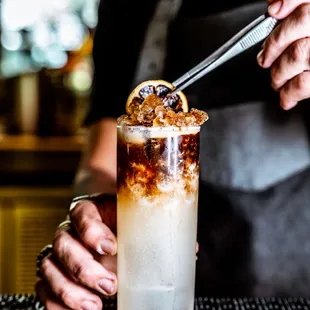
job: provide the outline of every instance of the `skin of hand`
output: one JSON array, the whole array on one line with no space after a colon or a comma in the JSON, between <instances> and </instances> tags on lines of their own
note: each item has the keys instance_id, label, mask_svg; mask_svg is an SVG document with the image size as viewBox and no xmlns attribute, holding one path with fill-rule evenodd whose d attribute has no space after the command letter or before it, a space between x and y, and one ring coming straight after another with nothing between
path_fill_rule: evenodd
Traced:
<instances>
[{"instance_id":1,"label":"skin of hand","mask_svg":"<svg viewBox=\"0 0 310 310\"><path fill-rule=\"evenodd\" d=\"M41 269L42 279L37 285L37 291L40 298L48 309L102 309L102 303L98 295L112 295L116 293L117 288L116 265L116 260L117 244L115 234L115 223L116 215L115 211L116 207L115 201L106 202L104 205L96 205L88 201L81 201L71 213L72 229L64 228L57 230L53 244L53 255L43 260Z\"/></svg>"},{"instance_id":2,"label":"skin of hand","mask_svg":"<svg viewBox=\"0 0 310 310\"><path fill-rule=\"evenodd\" d=\"M281 106L284 110L288 110L294 107L301 101L310 97L310 1L302 0L266 0L269 4L268 11L271 16L280 20L279 24L265 41L262 46L262 48L257 57L258 63L262 68L269 68L271 73L271 81L273 89L279 93Z\"/></svg>"}]
</instances>

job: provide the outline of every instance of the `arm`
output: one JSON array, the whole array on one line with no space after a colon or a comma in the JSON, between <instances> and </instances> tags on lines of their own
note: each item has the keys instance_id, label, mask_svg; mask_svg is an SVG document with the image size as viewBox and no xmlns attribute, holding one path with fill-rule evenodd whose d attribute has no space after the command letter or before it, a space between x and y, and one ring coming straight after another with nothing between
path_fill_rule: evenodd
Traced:
<instances>
[{"instance_id":1,"label":"arm","mask_svg":"<svg viewBox=\"0 0 310 310\"><path fill-rule=\"evenodd\" d=\"M123 0L113 1L105 0L100 2L99 11L99 21L94 40L93 58L94 62L94 76L92 96L92 105L86 119L86 124L90 126L87 141L87 145L84 151L80 165L76 175L74 187L74 196L99 192L112 193L116 191L116 118L123 113L127 97L130 92L139 55L149 22L155 10L158 0L146 2L142 0L131 1Z\"/></svg>"},{"instance_id":2,"label":"arm","mask_svg":"<svg viewBox=\"0 0 310 310\"><path fill-rule=\"evenodd\" d=\"M78 196L86 194L98 193L99 192L112 194L116 192L116 145L117 141L116 130L116 120L111 118L112 119L103 119L90 126L87 137L87 144L83 153L78 171L77 172L73 188L74 196Z\"/></svg>"}]
</instances>

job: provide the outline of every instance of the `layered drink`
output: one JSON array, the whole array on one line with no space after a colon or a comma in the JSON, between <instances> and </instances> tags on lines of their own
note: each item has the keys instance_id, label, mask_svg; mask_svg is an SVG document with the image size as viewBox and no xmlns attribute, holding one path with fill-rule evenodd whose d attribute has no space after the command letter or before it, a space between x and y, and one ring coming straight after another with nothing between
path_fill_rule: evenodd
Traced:
<instances>
[{"instance_id":1,"label":"layered drink","mask_svg":"<svg viewBox=\"0 0 310 310\"><path fill-rule=\"evenodd\" d=\"M183 94L171 97L167 96L170 84L161 81L151 81L146 85L142 85L127 103L127 114L118 118L118 147L117 152L118 172L117 223L118 253L118 310L193 310L194 300L195 269L199 170L199 139L200 127L208 118L207 113L193 109L188 113L186 99Z\"/></svg>"}]
</instances>

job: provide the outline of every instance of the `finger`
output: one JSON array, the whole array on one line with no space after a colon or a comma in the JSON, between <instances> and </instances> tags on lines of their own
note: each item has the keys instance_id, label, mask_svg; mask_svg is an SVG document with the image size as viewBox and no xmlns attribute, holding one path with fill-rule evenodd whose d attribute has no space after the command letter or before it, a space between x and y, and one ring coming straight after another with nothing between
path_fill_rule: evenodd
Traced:
<instances>
[{"instance_id":1,"label":"finger","mask_svg":"<svg viewBox=\"0 0 310 310\"><path fill-rule=\"evenodd\" d=\"M70 309L56 300L49 287L44 281L41 280L37 282L35 287L36 295L39 299L42 304L44 305L47 310L51 309L52 310L70 310Z\"/></svg>"},{"instance_id":2,"label":"finger","mask_svg":"<svg viewBox=\"0 0 310 310\"><path fill-rule=\"evenodd\" d=\"M291 15L275 28L275 29L269 36L264 43L262 47L262 51L258 54L258 64L264 68L269 68L278 57L292 44L296 41L300 39L305 38L309 36L310 18L310 4L304 4L297 8Z\"/></svg>"},{"instance_id":3,"label":"finger","mask_svg":"<svg viewBox=\"0 0 310 310\"><path fill-rule=\"evenodd\" d=\"M104 256L99 256L94 259L99 262L105 269L112 273L117 274L117 254L116 256L102 255Z\"/></svg>"},{"instance_id":4,"label":"finger","mask_svg":"<svg viewBox=\"0 0 310 310\"><path fill-rule=\"evenodd\" d=\"M304 71L310 70L310 38L306 38L294 42L276 61L272 66L271 71L272 87L276 90L278 90L287 82Z\"/></svg>"},{"instance_id":5,"label":"finger","mask_svg":"<svg viewBox=\"0 0 310 310\"><path fill-rule=\"evenodd\" d=\"M97 206L93 203L85 200L80 202L74 209L71 213L71 218L72 224L80 237L84 244L93 249L102 255L104 254L115 255L117 251L117 244L115 235L112 232L104 223L99 209L102 206ZM115 211L114 214L115 217Z\"/></svg>"},{"instance_id":6,"label":"finger","mask_svg":"<svg viewBox=\"0 0 310 310\"><path fill-rule=\"evenodd\" d=\"M199 244L200 243L196 242L196 255L198 253L199 249Z\"/></svg>"},{"instance_id":7,"label":"finger","mask_svg":"<svg viewBox=\"0 0 310 310\"><path fill-rule=\"evenodd\" d=\"M51 290L54 294L57 300L64 304L68 307L72 309L81 310L98 310L102 308L102 303L99 297L85 288L76 284L70 279L66 277L62 270L57 266L53 260L50 257L43 260L41 268L42 278L48 283Z\"/></svg>"},{"instance_id":8,"label":"finger","mask_svg":"<svg viewBox=\"0 0 310 310\"><path fill-rule=\"evenodd\" d=\"M308 0L283 0L271 1L269 0L268 3L271 4L268 8L268 13L272 16L278 19L283 19L287 17L299 6L305 3L309 3L310 1Z\"/></svg>"},{"instance_id":9,"label":"finger","mask_svg":"<svg viewBox=\"0 0 310 310\"><path fill-rule=\"evenodd\" d=\"M54 253L55 256L60 262L64 268L76 282L80 283L93 290L105 295L111 295L115 293L117 285L117 280L115 274L107 270L98 262L94 258L90 252L74 237L67 231L62 231L56 235L53 245Z\"/></svg>"},{"instance_id":10,"label":"finger","mask_svg":"<svg viewBox=\"0 0 310 310\"><path fill-rule=\"evenodd\" d=\"M284 110L288 110L292 108L297 105L298 102L305 99L310 98L310 71L308 71L300 74L285 84L280 91L280 103L282 107Z\"/></svg>"},{"instance_id":11,"label":"finger","mask_svg":"<svg viewBox=\"0 0 310 310\"><path fill-rule=\"evenodd\" d=\"M199 244L200 243L196 242L196 260L198 260L198 258L197 254L199 250Z\"/></svg>"}]
</instances>

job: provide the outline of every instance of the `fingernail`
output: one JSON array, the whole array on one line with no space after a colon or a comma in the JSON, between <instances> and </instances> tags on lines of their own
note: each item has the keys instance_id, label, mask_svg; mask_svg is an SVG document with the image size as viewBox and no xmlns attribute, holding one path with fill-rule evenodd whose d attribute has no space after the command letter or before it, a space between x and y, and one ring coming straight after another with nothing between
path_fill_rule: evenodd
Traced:
<instances>
[{"instance_id":1,"label":"fingernail","mask_svg":"<svg viewBox=\"0 0 310 310\"><path fill-rule=\"evenodd\" d=\"M101 255L106 255L106 254L103 250L101 245L99 245L97 249L97 252Z\"/></svg>"},{"instance_id":2,"label":"fingernail","mask_svg":"<svg viewBox=\"0 0 310 310\"><path fill-rule=\"evenodd\" d=\"M102 280L98 283L99 287L105 291L106 293L111 294L113 293L115 289L115 285L114 282L108 279L104 279Z\"/></svg>"},{"instance_id":3,"label":"fingernail","mask_svg":"<svg viewBox=\"0 0 310 310\"><path fill-rule=\"evenodd\" d=\"M91 301L84 301L81 306L81 309L84 310L99 310L99 309L98 305Z\"/></svg>"},{"instance_id":4,"label":"fingernail","mask_svg":"<svg viewBox=\"0 0 310 310\"><path fill-rule=\"evenodd\" d=\"M282 6L282 1L277 1L273 3L268 7L268 11L270 15L274 15L278 13L280 10Z\"/></svg>"},{"instance_id":5,"label":"fingernail","mask_svg":"<svg viewBox=\"0 0 310 310\"><path fill-rule=\"evenodd\" d=\"M257 57L257 60L259 64L259 65L263 66L264 62L264 49L263 49L258 53Z\"/></svg>"},{"instance_id":6,"label":"fingernail","mask_svg":"<svg viewBox=\"0 0 310 310\"><path fill-rule=\"evenodd\" d=\"M292 102L294 101L290 102L281 102L281 107L285 110L289 110L293 108L296 104L296 102Z\"/></svg>"},{"instance_id":7,"label":"fingernail","mask_svg":"<svg viewBox=\"0 0 310 310\"><path fill-rule=\"evenodd\" d=\"M100 249L103 254L105 253L110 254L115 254L115 246L114 242L108 239L104 239L101 243L100 245Z\"/></svg>"}]
</instances>

